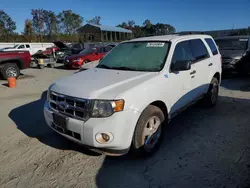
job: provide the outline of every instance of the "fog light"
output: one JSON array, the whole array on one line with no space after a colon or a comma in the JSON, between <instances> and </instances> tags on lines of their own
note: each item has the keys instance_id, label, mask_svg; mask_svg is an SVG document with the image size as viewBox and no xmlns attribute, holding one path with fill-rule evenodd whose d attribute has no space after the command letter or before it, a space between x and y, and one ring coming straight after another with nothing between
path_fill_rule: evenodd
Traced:
<instances>
[{"instance_id":1,"label":"fog light","mask_svg":"<svg viewBox=\"0 0 250 188\"><path fill-rule=\"evenodd\" d=\"M96 141L100 143L107 143L111 141L112 141L112 137L113 137L111 133L100 133L96 134Z\"/></svg>"},{"instance_id":2,"label":"fog light","mask_svg":"<svg viewBox=\"0 0 250 188\"><path fill-rule=\"evenodd\" d=\"M103 139L107 142L108 142L110 138L109 135L105 134L106 133L101 133Z\"/></svg>"}]
</instances>

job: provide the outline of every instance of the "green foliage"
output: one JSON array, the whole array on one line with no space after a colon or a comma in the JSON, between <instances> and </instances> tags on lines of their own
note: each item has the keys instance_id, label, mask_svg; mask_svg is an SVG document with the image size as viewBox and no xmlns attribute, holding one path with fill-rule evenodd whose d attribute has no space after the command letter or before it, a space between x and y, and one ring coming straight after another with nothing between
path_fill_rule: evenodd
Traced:
<instances>
[{"instance_id":1,"label":"green foliage","mask_svg":"<svg viewBox=\"0 0 250 188\"><path fill-rule=\"evenodd\" d=\"M60 25L61 32L65 33L70 35L75 34L77 33L77 29L79 29L82 25L83 21L83 17L80 16L80 15L73 12L71 11L73 10L65 10L60 13L59 12L58 18Z\"/></svg>"},{"instance_id":2,"label":"green foliage","mask_svg":"<svg viewBox=\"0 0 250 188\"><path fill-rule=\"evenodd\" d=\"M2 10L0 10L0 39L2 38L8 41L9 41L11 35L13 35L15 30L16 30L16 23L12 20L10 16Z\"/></svg>"},{"instance_id":3,"label":"green foliage","mask_svg":"<svg viewBox=\"0 0 250 188\"><path fill-rule=\"evenodd\" d=\"M89 20L87 20L87 23L93 23L91 24L102 25L100 23L101 17L99 16L95 16L93 19Z\"/></svg>"}]
</instances>

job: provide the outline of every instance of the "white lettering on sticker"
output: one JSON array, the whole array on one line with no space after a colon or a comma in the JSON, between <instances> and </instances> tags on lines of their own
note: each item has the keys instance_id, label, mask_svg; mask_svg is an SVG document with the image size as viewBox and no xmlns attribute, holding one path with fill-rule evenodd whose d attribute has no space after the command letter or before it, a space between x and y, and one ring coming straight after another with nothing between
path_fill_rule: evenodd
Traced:
<instances>
[{"instance_id":1,"label":"white lettering on sticker","mask_svg":"<svg viewBox=\"0 0 250 188\"><path fill-rule=\"evenodd\" d=\"M148 43L146 47L164 47L165 43L153 42L149 43Z\"/></svg>"},{"instance_id":2,"label":"white lettering on sticker","mask_svg":"<svg viewBox=\"0 0 250 188\"><path fill-rule=\"evenodd\" d=\"M248 39L239 39L239 41L248 41Z\"/></svg>"}]
</instances>

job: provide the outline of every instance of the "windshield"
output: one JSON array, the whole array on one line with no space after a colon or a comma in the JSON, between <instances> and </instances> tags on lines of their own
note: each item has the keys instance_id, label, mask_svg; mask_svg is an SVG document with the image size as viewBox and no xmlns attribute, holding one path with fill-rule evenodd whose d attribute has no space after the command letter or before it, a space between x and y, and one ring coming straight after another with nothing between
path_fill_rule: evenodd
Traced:
<instances>
[{"instance_id":1,"label":"windshield","mask_svg":"<svg viewBox=\"0 0 250 188\"><path fill-rule=\"evenodd\" d=\"M163 67L165 63L165 59L169 49L170 43L168 42L155 42L143 41L141 42L132 42L122 43L120 44L112 50L102 59L97 67L98 68L104 68L111 69L124 70L145 71L156 72L160 71Z\"/></svg>"},{"instance_id":2,"label":"windshield","mask_svg":"<svg viewBox=\"0 0 250 188\"><path fill-rule=\"evenodd\" d=\"M83 50L79 53L82 55L86 55L94 53L96 49L94 48L87 48Z\"/></svg>"},{"instance_id":3,"label":"windshield","mask_svg":"<svg viewBox=\"0 0 250 188\"><path fill-rule=\"evenodd\" d=\"M14 47L12 48L16 48L20 45L14 45Z\"/></svg>"},{"instance_id":4,"label":"windshield","mask_svg":"<svg viewBox=\"0 0 250 188\"><path fill-rule=\"evenodd\" d=\"M219 49L232 50L246 50L248 46L248 39L245 38L241 39L237 38L239 39L217 39L216 42L217 46L218 44Z\"/></svg>"}]
</instances>

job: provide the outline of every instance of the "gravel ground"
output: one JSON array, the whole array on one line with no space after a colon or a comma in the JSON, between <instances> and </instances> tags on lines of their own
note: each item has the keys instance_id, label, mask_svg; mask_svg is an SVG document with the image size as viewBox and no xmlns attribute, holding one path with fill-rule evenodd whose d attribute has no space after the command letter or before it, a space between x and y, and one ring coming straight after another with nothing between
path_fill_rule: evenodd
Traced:
<instances>
[{"instance_id":1,"label":"gravel ground","mask_svg":"<svg viewBox=\"0 0 250 188\"><path fill-rule=\"evenodd\" d=\"M118 157L108 157L91 152L69 141L55 133L46 126L43 115L43 105L47 87L56 79L73 73L73 71L54 69L29 69L23 71L24 75L18 82L17 89L10 89L5 86L6 81L0 81L0 155L0 187L88 187L111 188L126 187L130 188L163 187L173 188L184 187L213 187L242 188L250 186L250 118L249 114L250 106L250 78L227 78L223 80L217 107L210 109L205 109L197 105L190 108L172 121L166 129L164 144L154 156L148 159L134 159L128 156Z\"/></svg>"}]
</instances>

